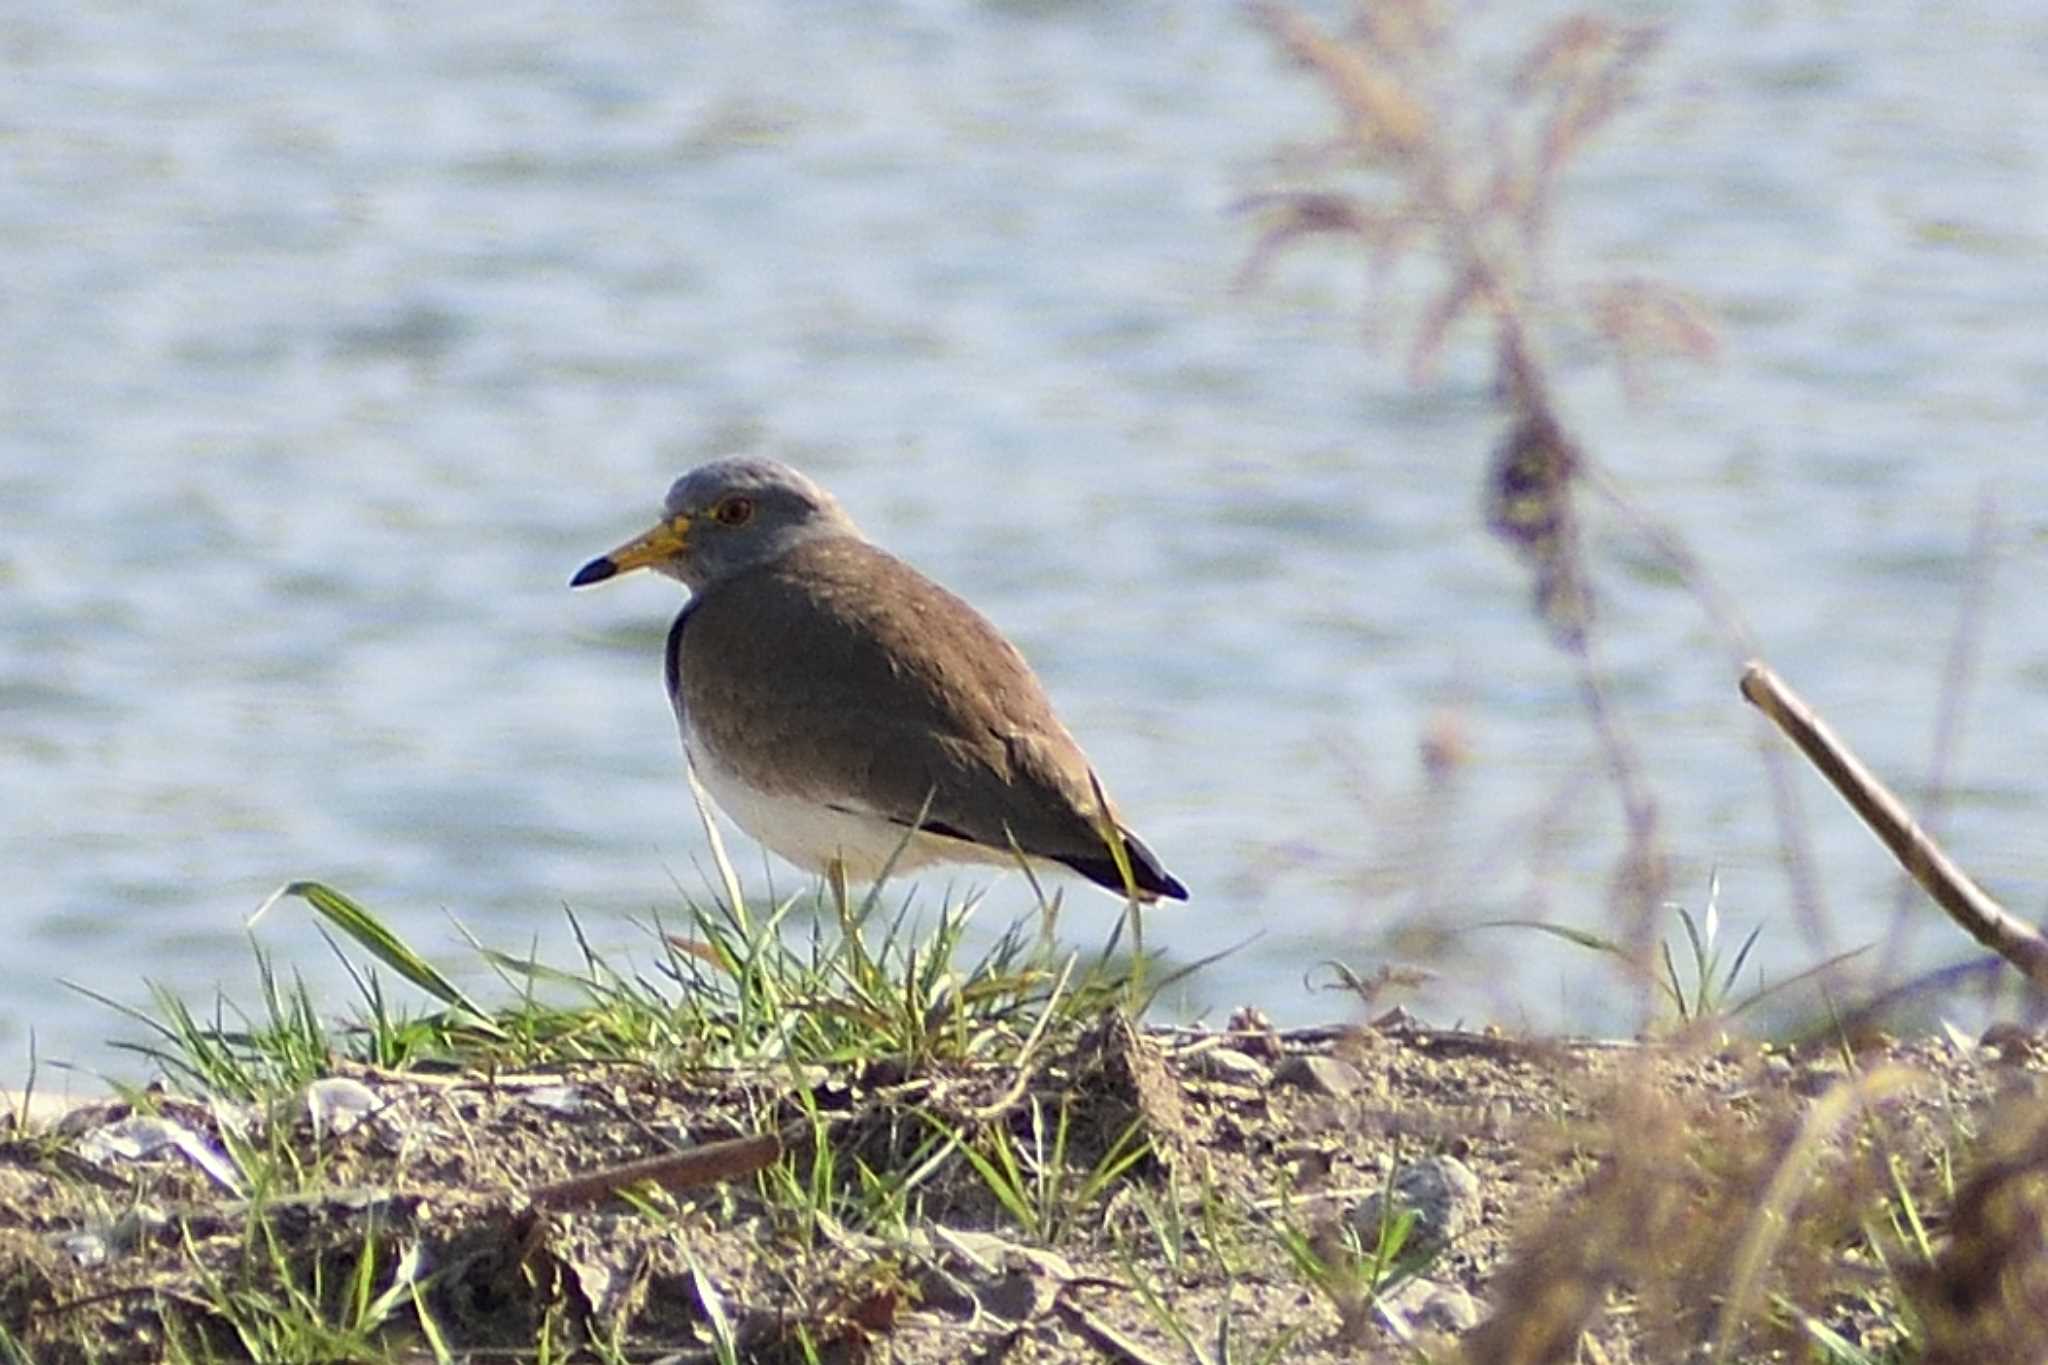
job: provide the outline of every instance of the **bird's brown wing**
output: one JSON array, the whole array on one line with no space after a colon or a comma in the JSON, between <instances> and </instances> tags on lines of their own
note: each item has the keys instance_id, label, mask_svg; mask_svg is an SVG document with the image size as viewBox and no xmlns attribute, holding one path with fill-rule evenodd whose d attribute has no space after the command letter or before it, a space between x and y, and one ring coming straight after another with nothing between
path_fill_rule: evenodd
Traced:
<instances>
[{"instance_id":1,"label":"bird's brown wing","mask_svg":"<svg viewBox=\"0 0 2048 1365\"><path fill-rule=\"evenodd\" d=\"M926 827L998 849L1015 843L1027 853L1064 862L1110 861L1097 824L1095 786L1089 764L1018 651L970 605L888 554L858 539L835 537L807 541L781 559L715 584L691 604L671 660L693 731L740 777L760 789L861 808L908 825L924 810Z\"/></svg>"}]
</instances>

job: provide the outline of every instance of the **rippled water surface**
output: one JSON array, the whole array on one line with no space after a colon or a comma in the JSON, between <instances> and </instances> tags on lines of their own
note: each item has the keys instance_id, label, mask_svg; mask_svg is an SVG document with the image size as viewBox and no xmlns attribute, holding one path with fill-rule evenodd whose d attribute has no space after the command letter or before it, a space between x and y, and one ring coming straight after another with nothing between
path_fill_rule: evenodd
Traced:
<instances>
[{"instance_id":1,"label":"rippled water surface","mask_svg":"<svg viewBox=\"0 0 2048 1365\"><path fill-rule=\"evenodd\" d=\"M567 904L608 948L638 949L641 918L701 885L702 848L660 682L659 643L679 593L653 578L572 596L567 574L647 521L676 472L735 449L782 454L829 484L875 537L978 603L1025 648L1135 823L1198 895L1154 930L1185 957L1263 933L1170 1005L1214 1014L1247 999L1294 1020L1347 1012L1300 985L1320 961L1399 958L1378 930L1421 907L1445 925L1516 914L1600 924L1618 824L1568 667L1528 617L1523 572L1481 527L1479 481L1493 439L1482 348L1460 337L1433 382L1409 383L1403 330L1427 296L1423 262L1380 286L1333 248L1311 248L1235 292L1255 230L1232 203L1290 181L1275 155L1326 135L1328 111L1231 4L686 4L144 7L30 2L12 11L0 51L0 348L0 852L9 873L0 997L0 1078L40 1054L132 1073L103 1040L136 1031L59 980L138 1000L146 977L199 997L252 995L244 916L282 879L316 875L350 890L449 963L467 963L448 915L494 945L560 950ZM2039 612L2048 436L2048 17L2016 1L1949 12L1903 5L1675 7L1640 103L1570 180L1555 265L1561 301L1582 281L1649 274L1691 287L1721 317L1723 356L1711 370L1661 370L1637 406L1568 334L1558 347L1570 413L1637 498L1694 543L1780 667L1902 784L1925 772L1979 499L1994 498L1998 529L1949 826L1959 854L2025 913L2048 901L2038 850L2048 814L2048 617ZM1689 896L1719 867L1729 919L1766 925L1761 952L1775 974L1807 964L1730 661L1691 601L1620 526L1596 530L1609 655ZM1593 963L1497 932L1443 966L1424 1009L1589 1028L1627 1020ZM1821 790L1802 783L1839 948L1883 933L1894 899L1882 858ZM256 933L341 1007L344 981L303 915L279 914ZM1450 794L1424 798L1418 743L1452 716L1468 753ZM1098 943L1115 905L1077 890L1063 932ZM1509 47L1515 7L1479 6L1478 35ZM1915 942L1928 961L1956 954L1955 935L1929 926ZM993 891L997 919L1029 900L1014 876Z\"/></svg>"}]
</instances>

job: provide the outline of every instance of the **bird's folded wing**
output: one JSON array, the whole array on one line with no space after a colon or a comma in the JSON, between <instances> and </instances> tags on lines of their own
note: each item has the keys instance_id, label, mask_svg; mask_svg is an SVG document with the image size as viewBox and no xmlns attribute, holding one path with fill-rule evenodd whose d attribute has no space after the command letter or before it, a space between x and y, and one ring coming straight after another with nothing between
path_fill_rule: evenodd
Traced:
<instances>
[{"instance_id":1,"label":"bird's folded wing","mask_svg":"<svg viewBox=\"0 0 2048 1365\"><path fill-rule=\"evenodd\" d=\"M796 550L777 563L718 585L694 602L672 643L678 702L695 737L750 786L824 801L849 802L893 820L910 822L930 799L926 818L976 842L1003 849L1013 837L1027 852L1054 858L1101 850L1094 784L1088 763L1019 653L974 608L865 541L833 539Z\"/></svg>"}]
</instances>

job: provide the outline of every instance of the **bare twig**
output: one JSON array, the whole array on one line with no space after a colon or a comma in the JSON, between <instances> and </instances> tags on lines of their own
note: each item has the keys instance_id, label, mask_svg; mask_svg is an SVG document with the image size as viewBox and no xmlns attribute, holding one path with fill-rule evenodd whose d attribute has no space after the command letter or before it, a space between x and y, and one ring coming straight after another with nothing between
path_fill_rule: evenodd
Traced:
<instances>
[{"instance_id":1,"label":"bare twig","mask_svg":"<svg viewBox=\"0 0 2048 1365\"><path fill-rule=\"evenodd\" d=\"M596 1203L632 1185L650 1181L674 1190L744 1177L779 1159L783 1149L781 1139L770 1133L704 1144L685 1150L626 1163L534 1187L529 1196L536 1207L563 1207Z\"/></svg>"},{"instance_id":2,"label":"bare twig","mask_svg":"<svg viewBox=\"0 0 2048 1365\"><path fill-rule=\"evenodd\" d=\"M1975 939L2013 964L2034 984L2048 989L2048 939L2034 926L2010 914L1947 857L1943 850L1916 824L1904 806L1828 728L1818 715L1763 663L1753 660L1745 669L1740 684L1742 695L1772 720L1807 757L1922 888Z\"/></svg>"}]
</instances>

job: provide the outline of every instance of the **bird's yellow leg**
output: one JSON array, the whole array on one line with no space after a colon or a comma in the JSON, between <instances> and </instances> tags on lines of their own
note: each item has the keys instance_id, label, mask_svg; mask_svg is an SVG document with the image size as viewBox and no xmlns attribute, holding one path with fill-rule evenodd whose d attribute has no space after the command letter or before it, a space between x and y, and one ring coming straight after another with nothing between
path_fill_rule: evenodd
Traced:
<instances>
[{"instance_id":1,"label":"bird's yellow leg","mask_svg":"<svg viewBox=\"0 0 2048 1365\"><path fill-rule=\"evenodd\" d=\"M1143 898L1135 882L1135 875L1120 831L1099 778L1091 771L1089 775L1096 806L1097 829L1103 839L1126 890L1126 912L1132 931L1132 971L1130 980L1131 1000L1134 1005L1142 1004L1144 996L1145 961L1142 924Z\"/></svg>"},{"instance_id":2,"label":"bird's yellow leg","mask_svg":"<svg viewBox=\"0 0 2048 1365\"><path fill-rule=\"evenodd\" d=\"M842 924L850 924L851 916L849 883L844 859L834 858L827 865L825 872L826 879L837 908Z\"/></svg>"}]
</instances>

